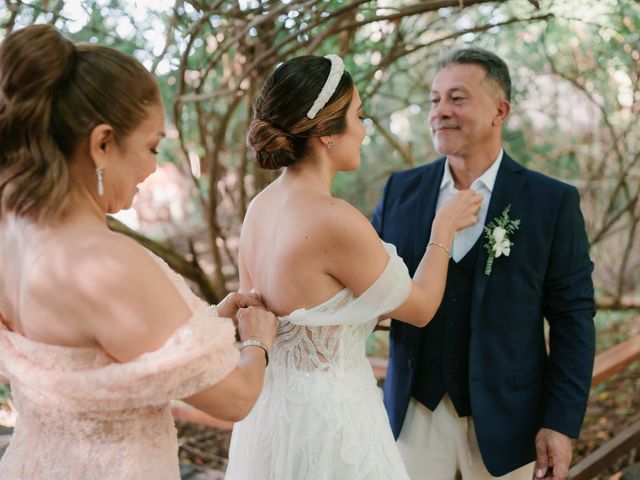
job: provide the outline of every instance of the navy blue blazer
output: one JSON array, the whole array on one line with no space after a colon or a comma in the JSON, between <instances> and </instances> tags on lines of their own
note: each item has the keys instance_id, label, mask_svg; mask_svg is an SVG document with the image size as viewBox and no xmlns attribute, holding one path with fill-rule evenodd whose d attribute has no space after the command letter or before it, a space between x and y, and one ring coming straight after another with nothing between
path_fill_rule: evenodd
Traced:
<instances>
[{"instance_id":1,"label":"navy blue blazer","mask_svg":"<svg viewBox=\"0 0 640 480\"><path fill-rule=\"evenodd\" d=\"M589 394L595 351L593 269L577 190L571 186L520 166L505 153L496 180L487 214L487 224L502 213L506 206L511 204L511 219L520 219L520 229L511 236L513 244L509 257L496 258L490 276L483 274L488 252L484 247L480 250L475 268L470 321L469 384L473 418L480 450L487 469L493 476L501 476L535 459L535 436L540 427L546 427L576 438L579 434ZM430 164L390 175L371 222L382 239L395 245L413 275L423 255L429 238L444 167L444 157ZM389 365L384 387L384 399L394 435L399 436L414 385L421 380L414 373L421 346L421 333L417 327L393 320L391 324ZM546 349L543 317L549 323L550 351Z\"/></svg>"}]
</instances>

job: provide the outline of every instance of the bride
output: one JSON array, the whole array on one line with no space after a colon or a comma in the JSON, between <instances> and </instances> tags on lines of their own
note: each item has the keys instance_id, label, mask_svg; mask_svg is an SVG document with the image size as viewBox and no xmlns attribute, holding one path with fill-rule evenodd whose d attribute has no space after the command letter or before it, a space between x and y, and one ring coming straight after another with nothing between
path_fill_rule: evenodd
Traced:
<instances>
[{"instance_id":1,"label":"bride","mask_svg":"<svg viewBox=\"0 0 640 480\"><path fill-rule=\"evenodd\" d=\"M226 480L408 479L394 441L372 370L365 356L365 342L382 314L419 326L426 326L436 311L443 296L452 237L457 230L473 224L482 198L470 190L461 192L436 215L427 249L413 280L392 245L381 242L368 220L351 205L331 196L331 184L336 172L355 170L360 162L360 146L365 135L359 95L339 56L330 55L326 57L302 56L283 63L267 80L254 105L254 117L247 137L260 167L270 169L284 168L282 175L253 200L243 224L240 249L240 279L242 291L258 290L268 308L279 316L280 324L261 396L248 417L234 426Z\"/></svg>"}]
</instances>

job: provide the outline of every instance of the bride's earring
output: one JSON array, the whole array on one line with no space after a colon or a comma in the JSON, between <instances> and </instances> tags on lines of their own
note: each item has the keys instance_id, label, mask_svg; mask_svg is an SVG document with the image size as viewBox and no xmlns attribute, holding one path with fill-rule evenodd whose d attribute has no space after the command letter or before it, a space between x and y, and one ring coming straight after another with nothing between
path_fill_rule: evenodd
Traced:
<instances>
[{"instance_id":1,"label":"bride's earring","mask_svg":"<svg viewBox=\"0 0 640 480\"><path fill-rule=\"evenodd\" d=\"M103 196L104 194L103 172L103 167L97 167L95 170L98 182L97 190L98 196Z\"/></svg>"},{"instance_id":2,"label":"bride's earring","mask_svg":"<svg viewBox=\"0 0 640 480\"><path fill-rule=\"evenodd\" d=\"M334 144L335 144L333 140L329 140L327 144L327 147L330 151L333 148Z\"/></svg>"}]
</instances>

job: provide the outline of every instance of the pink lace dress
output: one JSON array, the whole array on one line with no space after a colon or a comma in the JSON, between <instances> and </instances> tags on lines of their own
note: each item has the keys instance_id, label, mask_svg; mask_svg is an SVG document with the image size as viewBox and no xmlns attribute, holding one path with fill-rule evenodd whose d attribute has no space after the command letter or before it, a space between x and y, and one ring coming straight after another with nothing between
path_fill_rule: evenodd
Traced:
<instances>
[{"instance_id":1,"label":"pink lace dress","mask_svg":"<svg viewBox=\"0 0 640 480\"><path fill-rule=\"evenodd\" d=\"M182 279L158 258L160 264L191 306L193 314L189 321L177 330L160 349L142 355L127 363L116 363L100 349L56 346L32 341L19 334L11 332L0 323L0 370L9 377L18 417L12 440L0 463L0 479L7 480L179 480L176 429L168 408L168 400L186 397L218 382L237 366L240 356L235 344L235 328L230 320L220 318L191 292Z\"/></svg>"}]
</instances>

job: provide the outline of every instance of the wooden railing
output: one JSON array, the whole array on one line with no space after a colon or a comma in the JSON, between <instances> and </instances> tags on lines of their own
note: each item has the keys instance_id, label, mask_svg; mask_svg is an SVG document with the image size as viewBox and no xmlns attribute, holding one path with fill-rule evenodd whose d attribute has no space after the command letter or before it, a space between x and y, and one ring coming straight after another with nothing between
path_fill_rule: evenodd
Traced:
<instances>
[{"instance_id":1,"label":"wooden railing","mask_svg":"<svg viewBox=\"0 0 640 480\"><path fill-rule=\"evenodd\" d=\"M601 472L607 467L612 464L619 458L632 450L640 446L640 420L636 422L603 445L576 464L569 470L569 480L589 480Z\"/></svg>"},{"instance_id":2,"label":"wooden railing","mask_svg":"<svg viewBox=\"0 0 640 480\"><path fill-rule=\"evenodd\" d=\"M615 374L627 368L633 362L640 359L640 334L628 340L617 345L597 355L595 360L592 384L594 386L601 383Z\"/></svg>"},{"instance_id":3,"label":"wooden railing","mask_svg":"<svg viewBox=\"0 0 640 480\"><path fill-rule=\"evenodd\" d=\"M619 458L634 449L640 447L640 421L637 421L581 460L570 469L568 479L573 480L589 480L601 472ZM625 369L633 362L640 359L640 335L636 336L601 353L596 356L592 381L592 386L596 386L609 378Z\"/></svg>"}]
</instances>

